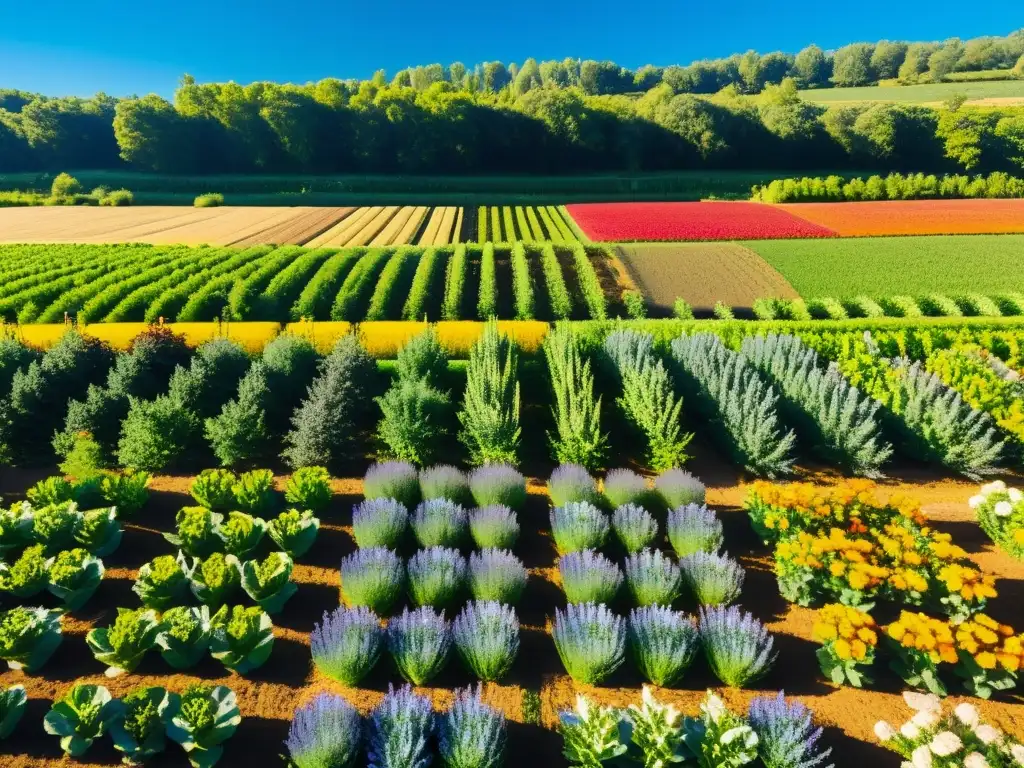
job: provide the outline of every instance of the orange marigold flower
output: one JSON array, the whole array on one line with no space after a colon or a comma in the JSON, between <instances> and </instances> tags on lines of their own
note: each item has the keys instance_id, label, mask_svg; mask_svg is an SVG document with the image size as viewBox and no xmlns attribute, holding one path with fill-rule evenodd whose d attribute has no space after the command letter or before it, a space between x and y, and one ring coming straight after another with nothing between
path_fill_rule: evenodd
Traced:
<instances>
[{"instance_id":1,"label":"orange marigold flower","mask_svg":"<svg viewBox=\"0 0 1024 768\"><path fill-rule=\"evenodd\" d=\"M983 669L988 669L990 670L995 668L997 661L996 654L987 651L979 653L975 656L976 663Z\"/></svg>"}]
</instances>

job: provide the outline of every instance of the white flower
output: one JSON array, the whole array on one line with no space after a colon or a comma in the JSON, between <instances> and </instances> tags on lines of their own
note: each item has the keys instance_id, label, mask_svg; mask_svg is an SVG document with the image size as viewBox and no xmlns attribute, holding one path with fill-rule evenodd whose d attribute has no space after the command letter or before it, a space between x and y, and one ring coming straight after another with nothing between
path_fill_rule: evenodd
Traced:
<instances>
[{"instance_id":1,"label":"white flower","mask_svg":"<svg viewBox=\"0 0 1024 768\"><path fill-rule=\"evenodd\" d=\"M983 755L977 752L971 752L965 759L964 764L964 768L990 768L989 764Z\"/></svg>"},{"instance_id":2,"label":"white flower","mask_svg":"<svg viewBox=\"0 0 1024 768\"><path fill-rule=\"evenodd\" d=\"M1020 744L1014 744L1011 748L1011 753L1014 758L1018 764L1024 766L1024 745Z\"/></svg>"},{"instance_id":3,"label":"white flower","mask_svg":"<svg viewBox=\"0 0 1024 768\"><path fill-rule=\"evenodd\" d=\"M931 768L933 764L932 755L927 745L923 745L918 747L912 752L911 761L914 768Z\"/></svg>"},{"instance_id":4,"label":"white flower","mask_svg":"<svg viewBox=\"0 0 1024 768\"><path fill-rule=\"evenodd\" d=\"M976 707L968 703L964 702L959 705L955 708L954 713L959 720L965 725L973 729L979 725L980 721L980 714Z\"/></svg>"},{"instance_id":5,"label":"white flower","mask_svg":"<svg viewBox=\"0 0 1024 768\"><path fill-rule=\"evenodd\" d=\"M908 722L900 727L900 733L907 739L912 741L917 739L920 737L921 733L920 729L912 722Z\"/></svg>"},{"instance_id":6,"label":"white flower","mask_svg":"<svg viewBox=\"0 0 1024 768\"><path fill-rule=\"evenodd\" d=\"M874 727L874 732L876 736L880 741L884 742L888 741L894 737L896 733L893 727L887 721L878 721Z\"/></svg>"},{"instance_id":7,"label":"white flower","mask_svg":"<svg viewBox=\"0 0 1024 768\"><path fill-rule=\"evenodd\" d=\"M1001 732L996 728L987 724L981 724L974 729L974 733L982 743L987 745L999 740L1001 737Z\"/></svg>"},{"instance_id":8,"label":"white flower","mask_svg":"<svg viewBox=\"0 0 1024 768\"><path fill-rule=\"evenodd\" d=\"M1024 498L1024 494L1019 489L1015 488L1010 488L1008 491L1008 496L1011 503L1016 504L1020 502Z\"/></svg>"},{"instance_id":9,"label":"white flower","mask_svg":"<svg viewBox=\"0 0 1024 768\"><path fill-rule=\"evenodd\" d=\"M994 505L994 512L996 516L1005 517L1010 516L1013 511L1013 507L1011 503L1007 501L1000 501Z\"/></svg>"},{"instance_id":10,"label":"white flower","mask_svg":"<svg viewBox=\"0 0 1024 768\"><path fill-rule=\"evenodd\" d=\"M986 496L992 493L1005 490L1006 486L1004 482L1000 480L996 480L981 487L981 494L986 495Z\"/></svg>"},{"instance_id":11,"label":"white flower","mask_svg":"<svg viewBox=\"0 0 1024 768\"><path fill-rule=\"evenodd\" d=\"M705 700L700 706L701 710L714 722L718 722L727 711L723 701L709 690Z\"/></svg>"},{"instance_id":12,"label":"white flower","mask_svg":"<svg viewBox=\"0 0 1024 768\"><path fill-rule=\"evenodd\" d=\"M957 735L949 731L944 731L936 735L932 740L929 747L934 754L941 757L946 757L954 754L963 748L963 743Z\"/></svg>"},{"instance_id":13,"label":"white flower","mask_svg":"<svg viewBox=\"0 0 1024 768\"><path fill-rule=\"evenodd\" d=\"M922 710L914 715L911 719L912 723L922 729L929 729L933 727L939 722L940 718L937 712L930 710Z\"/></svg>"},{"instance_id":14,"label":"white flower","mask_svg":"<svg viewBox=\"0 0 1024 768\"><path fill-rule=\"evenodd\" d=\"M981 495L974 495L968 499L968 504L971 509L975 509L985 502L985 496Z\"/></svg>"},{"instance_id":15,"label":"white flower","mask_svg":"<svg viewBox=\"0 0 1024 768\"><path fill-rule=\"evenodd\" d=\"M903 697L907 705L916 711L928 711L941 712L941 703L938 697L933 694L927 694L911 691L903 691Z\"/></svg>"}]
</instances>

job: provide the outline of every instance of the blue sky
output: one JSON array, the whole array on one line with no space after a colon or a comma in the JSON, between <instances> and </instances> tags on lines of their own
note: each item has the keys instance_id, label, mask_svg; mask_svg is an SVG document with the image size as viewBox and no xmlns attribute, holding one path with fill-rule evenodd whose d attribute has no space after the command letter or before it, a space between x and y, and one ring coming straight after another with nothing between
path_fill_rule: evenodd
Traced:
<instances>
[{"instance_id":1,"label":"blue sky","mask_svg":"<svg viewBox=\"0 0 1024 768\"><path fill-rule=\"evenodd\" d=\"M861 40L894 39L925 40L1007 33L1024 24L1020 0L934 0L930 2L865 0L852 4L816 0L697 2L691 0L510 2L450 0L446 2L290 0L146 0L130 3L71 0L0 0L0 85L57 95L89 95L99 90L115 95L155 92L170 97L181 74L188 71L200 81L233 80L244 83L264 79L302 83L328 76L365 78L381 67L391 73L413 64L535 59L574 57L613 60L625 66L683 63L749 49L795 51L812 41L826 49Z\"/></svg>"}]
</instances>

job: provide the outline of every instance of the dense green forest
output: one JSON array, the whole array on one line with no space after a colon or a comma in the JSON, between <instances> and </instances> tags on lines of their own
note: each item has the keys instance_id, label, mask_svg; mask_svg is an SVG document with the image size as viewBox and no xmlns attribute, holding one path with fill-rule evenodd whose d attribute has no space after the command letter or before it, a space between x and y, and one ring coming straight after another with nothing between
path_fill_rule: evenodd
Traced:
<instances>
[{"instance_id":1,"label":"dense green forest","mask_svg":"<svg viewBox=\"0 0 1024 768\"><path fill-rule=\"evenodd\" d=\"M389 80L383 70L367 81L327 79L305 85L200 83L185 75L171 102L156 95L117 99L102 94L86 99L0 90L0 172L75 169L132 169L165 173L463 174L633 172L696 169L963 171L1019 171L1024 165L1024 108L966 107L954 100L941 109L893 104L819 106L801 100L798 88L865 85L894 78L904 83L938 82L956 73L1001 70L1024 76L1024 32L940 43L860 42L828 53L812 45L796 54L752 52L686 66L623 68L610 62L568 60L539 62L433 65L403 70Z\"/></svg>"}]
</instances>

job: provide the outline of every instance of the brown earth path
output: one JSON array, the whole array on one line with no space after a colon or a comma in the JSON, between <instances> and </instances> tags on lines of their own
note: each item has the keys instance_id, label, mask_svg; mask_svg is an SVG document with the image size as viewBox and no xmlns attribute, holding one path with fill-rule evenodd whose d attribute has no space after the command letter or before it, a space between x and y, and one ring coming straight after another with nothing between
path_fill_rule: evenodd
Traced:
<instances>
[{"instance_id":1,"label":"brown earth path","mask_svg":"<svg viewBox=\"0 0 1024 768\"><path fill-rule=\"evenodd\" d=\"M39 675L31 677L7 670L0 675L0 685L25 684L30 700L24 720L14 735L0 744L0 765L11 768L38 768L60 762L58 740L43 733L41 721L53 698L62 694L77 680L105 684L116 697L142 685L161 685L177 691L195 681L229 685L237 694L244 722L228 745L221 766L276 765L294 708L321 691L340 693L366 714L399 678L384 658L360 689L347 688L321 676L311 665L307 634L322 614L338 605L338 562L354 549L350 527L351 507L362 499L360 479L336 479L332 504L323 515L319 539L293 571L300 589L275 620L275 646L269 662L246 678L227 672L209 657L189 673L174 674L156 654L151 654L134 674L107 680L83 642L88 628L110 624L117 606L139 605L131 587L139 566L156 555L174 551L159 533L172 529L175 510L192 502L187 493L191 477L156 477L150 503L127 527L120 549L107 560L108 572L100 589L83 610L65 620L65 641ZM778 596L766 551L754 537L740 507L748 481L704 450L692 470L708 484L708 502L721 515L726 531L726 549L741 560L748 571L741 604L760 618L775 635L780 658L768 676L747 691L722 688L699 658L676 689L656 689L656 695L694 715L706 689L713 689L740 712L753 696L781 690L807 704L825 729L824 742L835 749L832 758L837 766L898 765L894 755L879 748L871 732L876 719L884 718L898 724L906 718L897 677L879 668L875 690L837 689L821 679L810 638L813 611L789 605ZM572 706L577 691L604 703L625 706L638 700L641 681L628 663L603 687L577 685L564 672L548 632L555 607L565 605L558 583L555 553L548 534L547 500L541 480L530 480L530 500L520 519L523 532L516 549L532 576L518 611L522 626L520 655L507 681L483 686L484 699L507 714L510 734L507 765L563 766L560 739L555 730L558 710ZM901 478L881 485L880 494L907 493L919 498L939 529L950 532L980 566L997 576L1000 596L990 604L990 615L1024 626L1024 565L995 550L974 522L966 501L976 487L973 483L908 472ZM979 706L985 719L1024 737L1024 705L1018 695L994 701L970 700ZM473 682L455 659L431 686L417 689L442 710L452 701L452 690ZM34 481L46 475L0 469L0 491L6 504L18 499ZM103 737L78 764L114 767L120 757ZM523 723L522 702L525 689L541 694L541 725ZM157 767L184 764L178 747L170 743L165 754L151 763ZM813 474L803 477L826 484L837 481L833 474ZM952 695L947 707L965 699Z\"/></svg>"}]
</instances>

